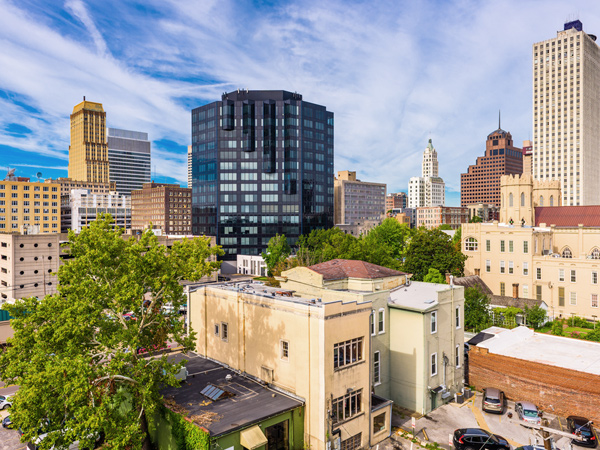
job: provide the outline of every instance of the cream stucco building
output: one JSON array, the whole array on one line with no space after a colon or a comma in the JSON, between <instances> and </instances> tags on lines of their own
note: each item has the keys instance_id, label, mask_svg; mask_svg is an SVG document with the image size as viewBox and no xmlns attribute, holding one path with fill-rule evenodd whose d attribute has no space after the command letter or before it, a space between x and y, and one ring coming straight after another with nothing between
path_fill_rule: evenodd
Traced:
<instances>
[{"instance_id":1,"label":"cream stucco building","mask_svg":"<svg viewBox=\"0 0 600 450\"><path fill-rule=\"evenodd\" d=\"M600 270L600 208L596 206L561 206L560 181L534 181L530 175L516 176L503 176L501 183L502 202L499 222L487 223L464 224L462 229L463 251L468 257L464 271L468 275L478 274L496 295L506 295L517 289L520 297L542 300L548 305L548 318L578 316L596 320L599 315L598 300L598 274Z\"/></svg>"}]
</instances>

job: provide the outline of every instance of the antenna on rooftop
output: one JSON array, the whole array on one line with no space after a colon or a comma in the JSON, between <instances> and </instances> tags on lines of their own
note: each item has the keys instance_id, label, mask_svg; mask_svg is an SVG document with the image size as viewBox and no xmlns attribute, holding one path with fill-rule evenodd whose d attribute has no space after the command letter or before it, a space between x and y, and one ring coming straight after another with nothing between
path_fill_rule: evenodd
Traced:
<instances>
[{"instance_id":1,"label":"antenna on rooftop","mask_svg":"<svg viewBox=\"0 0 600 450\"><path fill-rule=\"evenodd\" d=\"M498 129L501 129L501 111L499 108L499 124Z\"/></svg>"}]
</instances>

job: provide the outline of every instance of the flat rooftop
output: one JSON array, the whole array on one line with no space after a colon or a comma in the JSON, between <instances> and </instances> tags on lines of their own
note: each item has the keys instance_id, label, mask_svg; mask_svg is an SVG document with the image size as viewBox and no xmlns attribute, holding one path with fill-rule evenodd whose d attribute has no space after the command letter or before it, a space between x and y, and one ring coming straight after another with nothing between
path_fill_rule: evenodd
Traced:
<instances>
[{"instance_id":1,"label":"flat rooftop","mask_svg":"<svg viewBox=\"0 0 600 450\"><path fill-rule=\"evenodd\" d=\"M452 289L456 289L460 286L451 286L447 284L428 283L424 282L413 281L407 286L401 286L390 291L390 296L388 302L389 306L396 306L403 309L408 309L418 311L426 311L438 305L438 292Z\"/></svg>"},{"instance_id":2,"label":"flat rooftop","mask_svg":"<svg viewBox=\"0 0 600 450\"><path fill-rule=\"evenodd\" d=\"M511 330L494 327L481 332L494 335L477 345L478 347L487 348L490 353L521 359L591 374L600 375L600 343L570 338L537 333L523 325Z\"/></svg>"},{"instance_id":3,"label":"flat rooftop","mask_svg":"<svg viewBox=\"0 0 600 450\"><path fill-rule=\"evenodd\" d=\"M294 291L284 289L276 287L267 286L260 282L244 281L240 282L236 282L220 283L208 285L206 287L246 293L265 297L280 300L320 307L322 303L320 298L313 298L294 296Z\"/></svg>"},{"instance_id":4,"label":"flat rooftop","mask_svg":"<svg viewBox=\"0 0 600 450\"><path fill-rule=\"evenodd\" d=\"M211 436L217 436L250 426L267 418L303 406L303 402L293 398L233 371L216 362L192 353L186 354L175 354L168 359L174 362L185 360L188 373L187 381L181 383L181 387L168 387L161 391L167 403L174 401L179 408L183 408L185 415L201 426L208 430ZM200 393L210 384L226 392L224 395L215 401ZM225 378L230 375L230 379Z\"/></svg>"}]
</instances>

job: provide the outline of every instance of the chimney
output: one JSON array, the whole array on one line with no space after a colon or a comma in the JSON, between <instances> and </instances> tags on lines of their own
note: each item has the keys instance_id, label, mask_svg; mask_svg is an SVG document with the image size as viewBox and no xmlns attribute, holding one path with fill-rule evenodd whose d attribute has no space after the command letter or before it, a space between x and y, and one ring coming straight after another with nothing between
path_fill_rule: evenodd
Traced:
<instances>
[{"instance_id":1,"label":"chimney","mask_svg":"<svg viewBox=\"0 0 600 450\"><path fill-rule=\"evenodd\" d=\"M451 273L447 272L446 274L445 272L445 278L446 284L450 284L450 281Z\"/></svg>"},{"instance_id":2,"label":"chimney","mask_svg":"<svg viewBox=\"0 0 600 450\"><path fill-rule=\"evenodd\" d=\"M87 100L86 99L84 95L83 97L83 101Z\"/></svg>"},{"instance_id":3,"label":"chimney","mask_svg":"<svg viewBox=\"0 0 600 450\"><path fill-rule=\"evenodd\" d=\"M518 283L514 283L512 284L513 288L513 298L515 299L519 298L519 285Z\"/></svg>"}]
</instances>

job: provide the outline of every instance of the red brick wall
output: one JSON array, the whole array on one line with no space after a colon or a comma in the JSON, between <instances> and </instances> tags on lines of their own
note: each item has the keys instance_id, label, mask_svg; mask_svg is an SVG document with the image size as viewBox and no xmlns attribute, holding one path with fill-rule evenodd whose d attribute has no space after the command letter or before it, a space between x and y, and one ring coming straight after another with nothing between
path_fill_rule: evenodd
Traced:
<instances>
[{"instance_id":1,"label":"red brick wall","mask_svg":"<svg viewBox=\"0 0 600 450\"><path fill-rule=\"evenodd\" d=\"M594 375L567 369L490 353L486 349L473 346L469 352L469 382L479 390L488 387L495 387L503 390L508 398L515 401L524 400L533 402L542 410L564 417L571 415L581 415L600 424L600 375Z\"/></svg>"}]
</instances>

